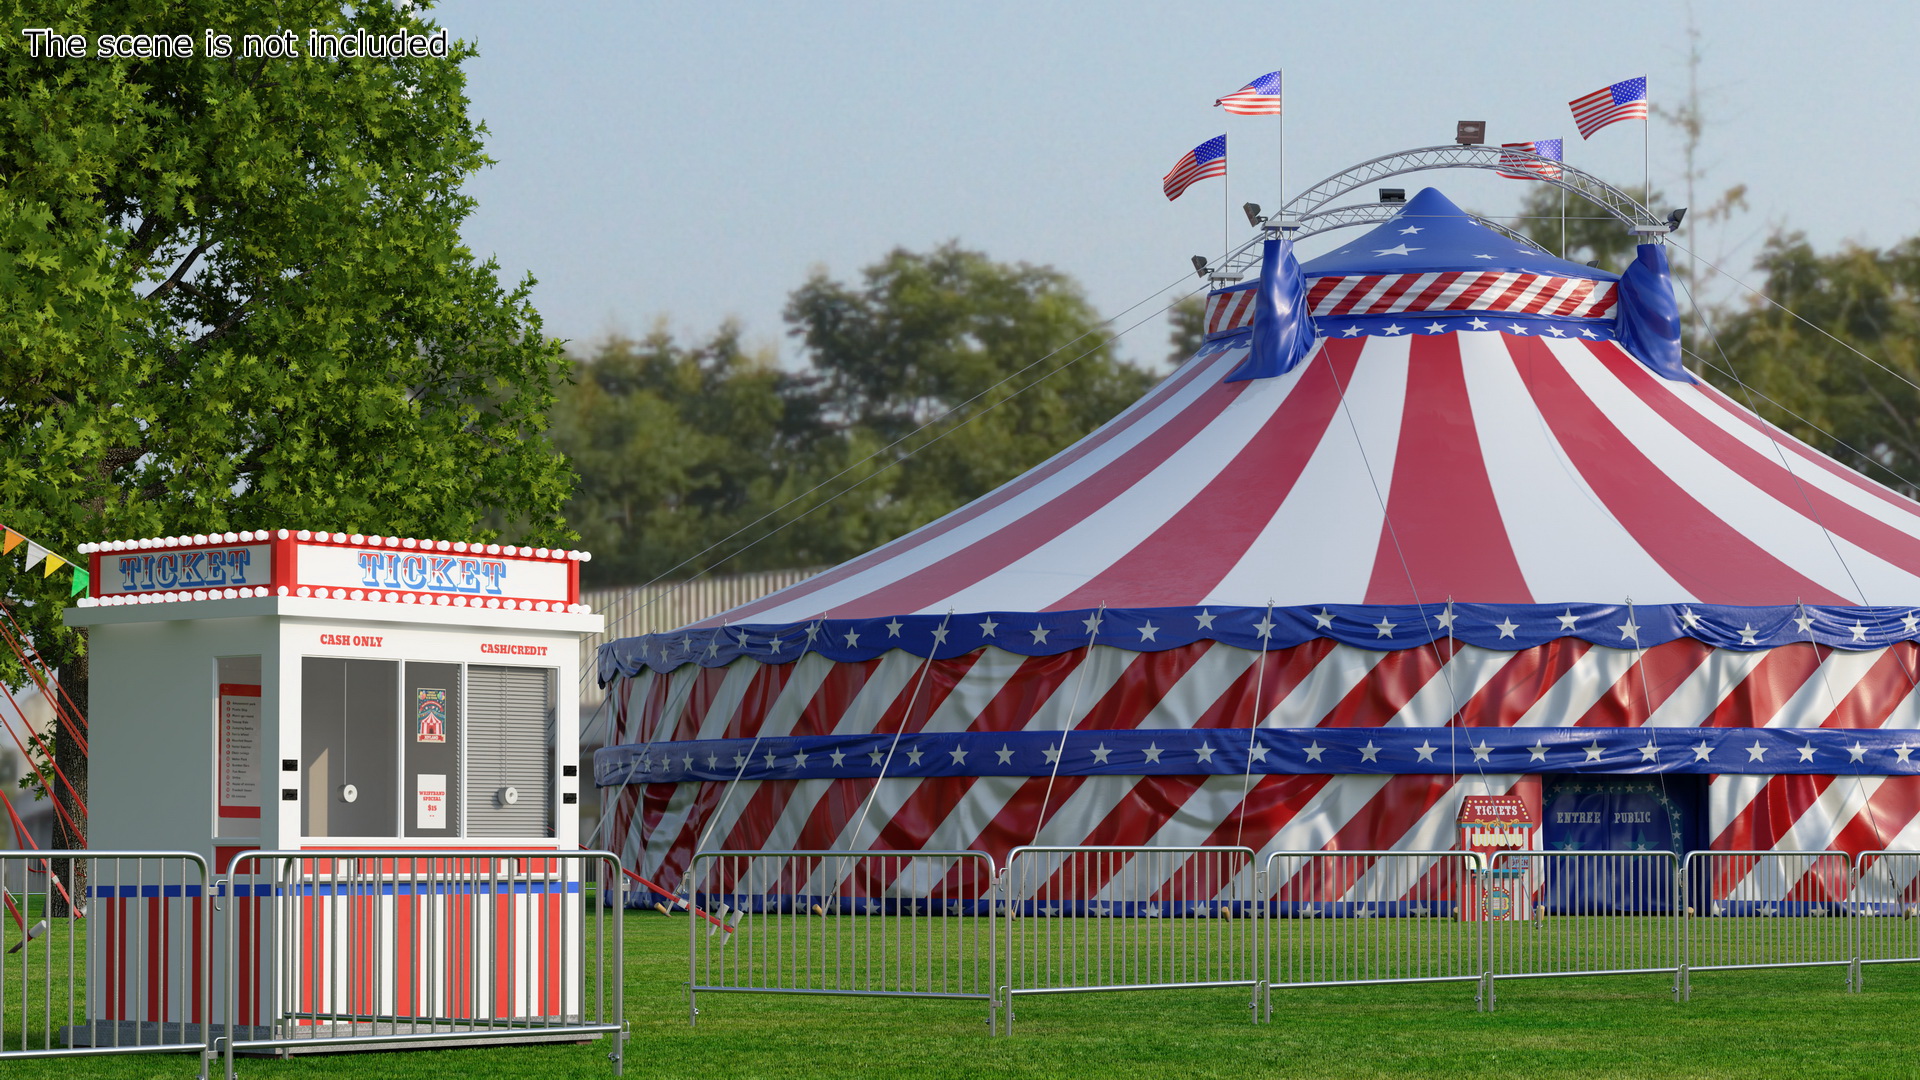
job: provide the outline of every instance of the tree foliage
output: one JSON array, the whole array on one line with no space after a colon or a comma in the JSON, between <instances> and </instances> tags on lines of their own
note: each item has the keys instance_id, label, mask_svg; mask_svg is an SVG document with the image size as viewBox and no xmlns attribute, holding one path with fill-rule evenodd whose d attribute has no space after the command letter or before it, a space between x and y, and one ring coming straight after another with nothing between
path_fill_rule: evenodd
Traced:
<instances>
[{"instance_id":1,"label":"tree foliage","mask_svg":"<svg viewBox=\"0 0 1920 1080\"><path fill-rule=\"evenodd\" d=\"M1094 311L1071 278L1047 268L998 262L950 243L922 254L897 249L849 283L817 272L790 295L786 321L802 352L794 372L781 371L770 356L745 353L730 326L705 343L686 345L659 330L641 342L611 340L581 362L556 414L556 438L578 467L582 483L569 513L597 557L586 568L597 582L616 583L723 568L733 570L819 565L850 558L945 513L1010 479L1092 429L1144 393L1153 377L1117 358Z\"/></svg>"},{"instance_id":2,"label":"tree foliage","mask_svg":"<svg viewBox=\"0 0 1920 1080\"><path fill-rule=\"evenodd\" d=\"M1881 481L1913 493L1920 473L1920 293L1920 237L1881 250L1850 244L1831 254L1817 253L1801 234L1775 234L1759 260L1767 302L1755 298L1716 319L1711 337L1696 346L1696 370L1737 399L1812 445Z\"/></svg>"},{"instance_id":3,"label":"tree foliage","mask_svg":"<svg viewBox=\"0 0 1920 1080\"><path fill-rule=\"evenodd\" d=\"M563 359L528 302L528 281L510 290L460 243L459 226L474 205L460 185L487 160L465 105L462 44L447 58L350 59L209 57L138 60L29 56L21 30L39 25L86 37L135 30L241 35L298 27L333 33L433 32L417 9L383 0L352 5L303 0L245 6L199 0L62 5L58 16L6 0L0 104L0 521L68 553L86 539L304 525L376 533L478 538L491 509L536 543L562 540L570 473L542 432ZM82 645L58 625L65 590L31 575L6 575L0 588L44 655L57 666L76 662Z\"/></svg>"}]
</instances>

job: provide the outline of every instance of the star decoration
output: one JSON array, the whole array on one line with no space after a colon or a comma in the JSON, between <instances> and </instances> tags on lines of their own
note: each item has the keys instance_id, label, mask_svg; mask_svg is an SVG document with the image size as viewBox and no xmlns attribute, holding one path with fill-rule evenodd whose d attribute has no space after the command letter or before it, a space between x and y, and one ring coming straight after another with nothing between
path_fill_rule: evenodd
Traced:
<instances>
[{"instance_id":1,"label":"star decoration","mask_svg":"<svg viewBox=\"0 0 1920 1080\"><path fill-rule=\"evenodd\" d=\"M1198 630L1206 630L1211 629L1216 617L1212 615L1207 610L1203 610L1199 615L1195 616Z\"/></svg>"},{"instance_id":2,"label":"star decoration","mask_svg":"<svg viewBox=\"0 0 1920 1080\"><path fill-rule=\"evenodd\" d=\"M879 767L884 756L883 752L877 750L869 753L870 764L874 767Z\"/></svg>"},{"instance_id":3,"label":"star decoration","mask_svg":"<svg viewBox=\"0 0 1920 1080\"><path fill-rule=\"evenodd\" d=\"M784 648L784 641L776 635L770 637L769 644L769 648L772 652L777 654Z\"/></svg>"},{"instance_id":4,"label":"star decoration","mask_svg":"<svg viewBox=\"0 0 1920 1080\"><path fill-rule=\"evenodd\" d=\"M1431 745L1430 740L1423 740L1422 745L1415 747L1419 761L1429 761L1433 760L1433 755L1437 748Z\"/></svg>"},{"instance_id":5,"label":"star decoration","mask_svg":"<svg viewBox=\"0 0 1920 1080\"><path fill-rule=\"evenodd\" d=\"M1656 743L1651 742L1640 748L1643 761L1653 761L1657 760L1658 750Z\"/></svg>"},{"instance_id":6,"label":"star decoration","mask_svg":"<svg viewBox=\"0 0 1920 1080\"><path fill-rule=\"evenodd\" d=\"M1042 644L1046 643L1049 630L1043 627L1036 627L1031 631L1034 644Z\"/></svg>"},{"instance_id":7,"label":"star decoration","mask_svg":"<svg viewBox=\"0 0 1920 1080\"><path fill-rule=\"evenodd\" d=\"M1009 764L1014 753L1008 746L1004 744L995 753L998 760L998 764L1004 765Z\"/></svg>"},{"instance_id":8,"label":"star decoration","mask_svg":"<svg viewBox=\"0 0 1920 1080\"><path fill-rule=\"evenodd\" d=\"M1895 748L1896 755L1899 763L1906 764L1911 764L1910 757L1913 747L1903 744Z\"/></svg>"},{"instance_id":9,"label":"star decoration","mask_svg":"<svg viewBox=\"0 0 1920 1080\"><path fill-rule=\"evenodd\" d=\"M813 643L820 631L820 624L814 623L807 626L806 633L807 641L810 646Z\"/></svg>"},{"instance_id":10,"label":"star decoration","mask_svg":"<svg viewBox=\"0 0 1920 1080\"><path fill-rule=\"evenodd\" d=\"M1757 644L1757 633L1759 632L1748 623L1739 631L1742 644Z\"/></svg>"},{"instance_id":11,"label":"star decoration","mask_svg":"<svg viewBox=\"0 0 1920 1080\"><path fill-rule=\"evenodd\" d=\"M1865 641L1867 630L1863 623L1857 621L1850 629L1852 636L1852 640L1858 642Z\"/></svg>"},{"instance_id":12,"label":"star decoration","mask_svg":"<svg viewBox=\"0 0 1920 1080\"><path fill-rule=\"evenodd\" d=\"M1527 747L1530 754L1530 761L1544 761L1547 749L1542 742L1537 740L1532 746Z\"/></svg>"},{"instance_id":13,"label":"star decoration","mask_svg":"<svg viewBox=\"0 0 1920 1080\"><path fill-rule=\"evenodd\" d=\"M1259 637L1263 640L1270 638L1273 630L1277 625L1271 620L1270 615L1263 617L1262 621L1254 625L1258 633Z\"/></svg>"},{"instance_id":14,"label":"star decoration","mask_svg":"<svg viewBox=\"0 0 1920 1080\"><path fill-rule=\"evenodd\" d=\"M859 635L857 632L851 630L846 633L845 637L848 647L854 647L858 645Z\"/></svg>"},{"instance_id":15,"label":"star decoration","mask_svg":"<svg viewBox=\"0 0 1920 1080\"><path fill-rule=\"evenodd\" d=\"M915 747L910 749L908 752L909 767L917 767L920 763L920 759L924 756L924 752Z\"/></svg>"},{"instance_id":16,"label":"star decoration","mask_svg":"<svg viewBox=\"0 0 1920 1080\"><path fill-rule=\"evenodd\" d=\"M1580 332L1583 337L1590 339L1596 339L1600 336L1588 328L1582 328Z\"/></svg>"},{"instance_id":17,"label":"star decoration","mask_svg":"<svg viewBox=\"0 0 1920 1080\"><path fill-rule=\"evenodd\" d=\"M1377 762L1380 748L1378 747L1370 740L1360 750L1363 762Z\"/></svg>"},{"instance_id":18,"label":"star decoration","mask_svg":"<svg viewBox=\"0 0 1920 1080\"><path fill-rule=\"evenodd\" d=\"M1815 755L1815 749L1810 742L1802 747L1797 749L1801 762L1811 762Z\"/></svg>"},{"instance_id":19,"label":"star decoration","mask_svg":"<svg viewBox=\"0 0 1920 1080\"><path fill-rule=\"evenodd\" d=\"M1344 329L1343 332L1346 336L1351 337L1357 335L1361 332L1362 328L1358 326L1351 326Z\"/></svg>"},{"instance_id":20,"label":"star decoration","mask_svg":"<svg viewBox=\"0 0 1920 1080\"><path fill-rule=\"evenodd\" d=\"M1443 331L1446 327L1442 323L1435 321L1422 328L1431 333L1438 333Z\"/></svg>"},{"instance_id":21,"label":"star decoration","mask_svg":"<svg viewBox=\"0 0 1920 1080\"><path fill-rule=\"evenodd\" d=\"M747 762L747 757L743 754L737 753L733 755L733 766L737 769L744 768Z\"/></svg>"},{"instance_id":22,"label":"star decoration","mask_svg":"<svg viewBox=\"0 0 1920 1080\"><path fill-rule=\"evenodd\" d=\"M796 751L795 756L795 768L805 768L809 755L802 751Z\"/></svg>"},{"instance_id":23,"label":"star decoration","mask_svg":"<svg viewBox=\"0 0 1920 1080\"><path fill-rule=\"evenodd\" d=\"M948 628L944 625L935 628L932 634L935 646L943 644L950 632Z\"/></svg>"},{"instance_id":24,"label":"star decoration","mask_svg":"<svg viewBox=\"0 0 1920 1080\"><path fill-rule=\"evenodd\" d=\"M1086 631L1089 636L1098 635L1101 618L1097 611L1095 614L1090 616L1082 621Z\"/></svg>"},{"instance_id":25,"label":"star decoration","mask_svg":"<svg viewBox=\"0 0 1920 1080\"><path fill-rule=\"evenodd\" d=\"M1696 762L1709 760L1713 748L1704 740L1692 748Z\"/></svg>"},{"instance_id":26,"label":"star decoration","mask_svg":"<svg viewBox=\"0 0 1920 1080\"><path fill-rule=\"evenodd\" d=\"M948 752L956 765L964 764L967 755L967 751L960 747L956 747Z\"/></svg>"},{"instance_id":27,"label":"star decoration","mask_svg":"<svg viewBox=\"0 0 1920 1080\"><path fill-rule=\"evenodd\" d=\"M1914 634L1920 631L1920 615L1910 612L1905 616L1901 620L1907 634Z\"/></svg>"},{"instance_id":28,"label":"star decoration","mask_svg":"<svg viewBox=\"0 0 1920 1080\"><path fill-rule=\"evenodd\" d=\"M1452 632L1456 618L1450 602L1442 613L1434 617L1439 628Z\"/></svg>"},{"instance_id":29,"label":"star decoration","mask_svg":"<svg viewBox=\"0 0 1920 1080\"><path fill-rule=\"evenodd\" d=\"M1625 640L1639 641L1637 637L1639 628L1630 614L1628 622L1620 624L1618 628L1624 641Z\"/></svg>"},{"instance_id":30,"label":"star decoration","mask_svg":"<svg viewBox=\"0 0 1920 1080\"><path fill-rule=\"evenodd\" d=\"M709 753L706 759L706 764L709 769L717 769L719 765L719 760L717 754Z\"/></svg>"},{"instance_id":31,"label":"star decoration","mask_svg":"<svg viewBox=\"0 0 1920 1080\"><path fill-rule=\"evenodd\" d=\"M1163 751L1157 747L1157 742L1150 742L1149 746L1143 751L1145 761L1148 763L1159 763L1160 756Z\"/></svg>"},{"instance_id":32,"label":"star decoration","mask_svg":"<svg viewBox=\"0 0 1920 1080\"><path fill-rule=\"evenodd\" d=\"M1402 235L1412 235L1423 231L1423 227L1412 225L1398 231Z\"/></svg>"},{"instance_id":33,"label":"star decoration","mask_svg":"<svg viewBox=\"0 0 1920 1080\"><path fill-rule=\"evenodd\" d=\"M1196 749L1196 761L1199 763L1209 763L1214 752L1214 748L1210 746L1203 746Z\"/></svg>"},{"instance_id":34,"label":"star decoration","mask_svg":"<svg viewBox=\"0 0 1920 1080\"><path fill-rule=\"evenodd\" d=\"M1546 331L1556 337L1563 338L1566 336L1563 330L1562 330L1557 326L1549 326Z\"/></svg>"},{"instance_id":35,"label":"star decoration","mask_svg":"<svg viewBox=\"0 0 1920 1080\"><path fill-rule=\"evenodd\" d=\"M1475 330L1486 330L1489 324L1484 319L1474 318L1469 321L1470 327Z\"/></svg>"},{"instance_id":36,"label":"star decoration","mask_svg":"<svg viewBox=\"0 0 1920 1080\"><path fill-rule=\"evenodd\" d=\"M1684 628L1689 629L1695 629L1701 624L1702 620L1700 616L1692 612L1690 607L1682 610L1680 617Z\"/></svg>"},{"instance_id":37,"label":"star decoration","mask_svg":"<svg viewBox=\"0 0 1920 1080\"><path fill-rule=\"evenodd\" d=\"M1104 746L1104 742L1100 742L1092 751L1093 760L1097 763L1106 764L1111 751Z\"/></svg>"},{"instance_id":38,"label":"star decoration","mask_svg":"<svg viewBox=\"0 0 1920 1080\"><path fill-rule=\"evenodd\" d=\"M1314 617L1316 622L1316 629L1325 629L1330 627L1334 617L1324 607L1320 612L1316 613Z\"/></svg>"},{"instance_id":39,"label":"star decoration","mask_svg":"<svg viewBox=\"0 0 1920 1080\"><path fill-rule=\"evenodd\" d=\"M989 617L979 625L982 636L990 638L995 636L995 632L999 624Z\"/></svg>"},{"instance_id":40,"label":"star decoration","mask_svg":"<svg viewBox=\"0 0 1920 1080\"><path fill-rule=\"evenodd\" d=\"M1381 257L1389 255L1410 255L1412 252L1425 249L1418 247L1414 247L1410 248L1403 243L1391 248L1376 250L1376 257Z\"/></svg>"},{"instance_id":41,"label":"star decoration","mask_svg":"<svg viewBox=\"0 0 1920 1080\"><path fill-rule=\"evenodd\" d=\"M1155 627L1150 621L1140 626L1139 631L1143 642L1157 640L1156 636L1159 628Z\"/></svg>"},{"instance_id":42,"label":"star decoration","mask_svg":"<svg viewBox=\"0 0 1920 1080\"><path fill-rule=\"evenodd\" d=\"M1597 740L1585 747L1586 762L1596 762L1601 760L1603 751Z\"/></svg>"},{"instance_id":43,"label":"star decoration","mask_svg":"<svg viewBox=\"0 0 1920 1080\"><path fill-rule=\"evenodd\" d=\"M1517 323L1510 323L1507 327L1508 330L1517 335L1525 335L1527 328Z\"/></svg>"},{"instance_id":44,"label":"star decoration","mask_svg":"<svg viewBox=\"0 0 1920 1080\"><path fill-rule=\"evenodd\" d=\"M1379 623L1373 624L1378 632L1376 637L1388 638L1392 638L1392 632L1397 625L1391 622L1383 615L1382 619Z\"/></svg>"},{"instance_id":45,"label":"star decoration","mask_svg":"<svg viewBox=\"0 0 1920 1080\"><path fill-rule=\"evenodd\" d=\"M1043 752L1047 763L1055 763L1059 760L1061 752L1059 744L1055 744L1046 748Z\"/></svg>"},{"instance_id":46,"label":"star decoration","mask_svg":"<svg viewBox=\"0 0 1920 1080\"><path fill-rule=\"evenodd\" d=\"M1488 742L1483 738L1482 742L1478 745L1472 747L1475 761L1488 761L1492 748Z\"/></svg>"},{"instance_id":47,"label":"star decoration","mask_svg":"<svg viewBox=\"0 0 1920 1080\"><path fill-rule=\"evenodd\" d=\"M1250 758L1253 763L1260 763L1264 761L1269 752L1268 747L1256 745L1250 748Z\"/></svg>"},{"instance_id":48,"label":"star decoration","mask_svg":"<svg viewBox=\"0 0 1920 1080\"><path fill-rule=\"evenodd\" d=\"M845 755L843 751L835 750L830 755L830 759L833 767L837 769L842 767Z\"/></svg>"},{"instance_id":49,"label":"star decoration","mask_svg":"<svg viewBox=\"0 0 1920 1080\"><path fill-rule=\"evenodd\" d=\"M1395 323L1382 328L1384 333L1390 336L1398 335L1402 332L1404 328Z\"/></svg>"},{"instance_id":50,"label":"star decoration","mask_svg":"<svg viewBox=\"0 0 1920 1080\"><path fill-rule=\"evenodd\" d=\"M896 616L884 625L888 628L890 638L898 638L900 629L904 626Z\"/></svg>"},{"instance_id":51,"label":"star decoration","mask_svg":"<svg viewBox=\"0 0 1920 1080\"><path fill-rule=\"evenodd\" d=\"M1500 632L1500 638L1514 638L1518 625L1512 622L1510 617L1504 617L1502 622L1494 625Z\"/></svg>"},{"instance_id":52,"label":"star decoration","mask_svg":"<svg viewBox=\"0 0 1920 1080\"><path fill-rule=\"evenodd\" d=\"M1573 615L1568 607L1562 615L1555 617L1561 624L1562 631L1571 631L1575 626L1579 618Z\"/></svg>"},{"instance_id":53,"label":"star decoration","mask_svg":"<svg viewBox=\"0 0 1920 1080\"><path fill-rule=\"evenodd\" d=\"M1792 620L1800 632L1804 634L1810 633L1810 628L1814 620L1810 615L1805 614L1803 607L1802 614L1796 617Z\"/></svg>"},{"instance_id":54,"label":"star decoration","mask_svg":"<svg viewBox=\"0 0 1920 1080\"><path fill-rule=\"evenodd\" d=\"M1320 762L1323 754L1326 748L1318 745L1317 741L1304 748L1306 759L1313 762Z\"/></svg>"},{"instance_id":55,"label":"star decoration","mask_svg":"<svg viewBox=\"0 0 1920 1080\"><path fill-rule=\"evenodd\" d=\"M767 767L770 771L777 766L777 759L775 754L768 752L764 758Z\"/></svg>"},{"instance_id":56,"label":"star decoration","mask_svg":"<svg viewBox=\"0 0 1920 1080\"><path fill-rule=\"evenodd\" d=\"M1757 742L1747 749L1750 761L1764 761L1765 747L1761 744Z\"/></svg>"},{"instance_id":57,"label":"star decoration","mask_svg":"<svg viewBox=\"0 0 1920 1080\"><path fill-rule=\"evenodd\" d=\"M1477 259L1482 259L1489 260L1497 258L1497 256L1493 254L1487 254L1484 253L1480 254L1475 254L1473 257Z\"/></svg>"},{"instance_id":58,"label":"star decoration","mask_svg":"<svg viewBox=\"0 0 1920 1080\"><path fill-rule=\"evenodd\" d=\"M708 656L712 657L716 657L719 651L720 639L718 635L710 639L707 651Z\"/></svg>"},{"instance_id":59,"label":"star decoration","mask_svg":"<svg viewBox=\"0 0 1920 1080\"><path fill-rule=\"evenodd\" d=\"M1855 744L1849 748L1849 759L1850 763L1854 763L1863 762L1866 749L1857 739Z\"/></svg>"}]
</instances>

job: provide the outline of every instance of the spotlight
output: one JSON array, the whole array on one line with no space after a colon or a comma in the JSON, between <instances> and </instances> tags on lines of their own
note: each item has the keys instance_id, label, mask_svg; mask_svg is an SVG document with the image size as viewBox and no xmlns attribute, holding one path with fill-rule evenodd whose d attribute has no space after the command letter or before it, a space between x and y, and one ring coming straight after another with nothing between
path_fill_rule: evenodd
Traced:
<instances>
[{"instance_id":1,"label":"spotlight","mask_svg":"<svg viewBox=\"0 0 1920 1080\"><path fill-rule=\"evenodd\" d=\"M1210 272L1206 257L1201 255L1196 255L1191 257L1191 261L1198 277L1206 278Z\"/></svg>"},{"instance_id":2,"label":"spotlight","mask_svg":"<svg viewBox=\"0 0 1920 1080\"><path fill-rule=\"evenodd\" d=\"M1242 206L1251 226L1258 227L1268 219L1260 215L1260 204L1249 202Z\"/></svg>"},{"instance_id":3,"label":"spotlight","mask_svg":"<svg viewBox=\"0 0 1920 1080\"><path fill-rule=\"evenodd\" d=\"M1378 193L1378 201L1384 204L1403 204L1407 201L1405 189L1401 188L1379 188Z\"/></svg>"},{"instance_id":4,"label":"spotlight","mask_svg":"<svg viewBox=\"0 0 1920 1080\"><path fill-rule=\"evenodd\" d=\"M1666 222L1670 230L1677 231L1687 212L1687 207L1672 209L1667 217Z\"/></svg>"},{"instance_id":5,"label":"spotlight","mask_svg":"<svg viewBox=\"0 0 1920 1080\"><path fill-rule=\"evenodd\" d=\"M1480 145L1485 143L1486 121L1458 121L1456 125L1456 132L1455 141L1460 145Z\"/></svg>"}]
</instances>

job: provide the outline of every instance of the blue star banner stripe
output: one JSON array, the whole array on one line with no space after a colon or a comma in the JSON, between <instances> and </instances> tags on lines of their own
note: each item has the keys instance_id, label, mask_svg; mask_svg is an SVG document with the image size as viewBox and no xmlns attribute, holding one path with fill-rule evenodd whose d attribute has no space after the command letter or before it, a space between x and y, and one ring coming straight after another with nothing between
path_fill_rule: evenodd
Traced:
<instances>
[{"instance_id":1,"label":"blue star banner stripe","mask_svg":"<svg viewBox=\"0 0 1920 1080\"><path fill-rule=\"evenodd\" d=\"M612 746L595 752L594 773L597 786L696 781L833 779L886 777L1048 776L1157 775L1596 773L1912 775L1920 772L1920 731L1906 729L1577 727L1451 728L1398 727L1122 730L1044 732L883 734L676 741Z\"/></svg>"},{"instance_id":2,"label":"blue star banner stripe","mask_svg":"<svg viewBox=\"0 0 1920 1080\"><path fill-rule=\"evenodd\" d=\"M601 684L648 669L667 672L687 663L716 668L746 657L765 663L788 663L810 654L841 662L870 660L897 648L920 657L951 658L990 646L1025 656L1056 655L1095 644L1144 652L1161 651L1208 640L1251 650L1290 648L1321 637L1379 652L1424 647L1441 639L1501 651L1519 651L1569 637L1616 649L1644 649L1686 636L1718 648L1753 652L1806 641L1845 650L1869 650L1920 638L1920 609L1841 606L1779 606L1575 604L1430 604L1426 605L1313 605L1286 607L1105 608L1072 611L933 614L701 628L621 639L602 645L598 658Z\"/></svg>"}]
</instances>

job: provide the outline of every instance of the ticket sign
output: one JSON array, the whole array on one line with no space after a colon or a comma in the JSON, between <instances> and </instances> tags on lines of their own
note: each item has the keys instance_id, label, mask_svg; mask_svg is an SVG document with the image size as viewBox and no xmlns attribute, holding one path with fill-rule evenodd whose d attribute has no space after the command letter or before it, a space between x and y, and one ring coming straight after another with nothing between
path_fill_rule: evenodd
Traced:
<instances>
[{"instance_id":1,"label":"ticket sign","mask_svg":"<svg viewBox=\"0 0 1920 1080\"><path fill-rule=\"evenodd\" d=\"M223 544L212 546L110 553L99 556L99 572L95 577L97 595L120 595L187 590L250 588L271 583L273 566L270 544L253 544Z\"/></svg>"},{"instance_id":2,"label":"ticket sign","mask_svg":"<svg viewBox=\"0 0 1920 1080\"><path fill-rule=\"evenodd\" d=\"M570 567L566 562L485 554L475 550L466 553L329 545L299 544L296 550L297 584L307 587L375 591L384 590L477 598L507 598L570 603Z\"/></svg>"}]
</instances>

